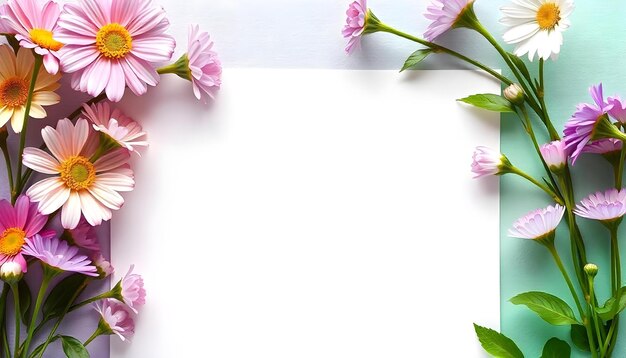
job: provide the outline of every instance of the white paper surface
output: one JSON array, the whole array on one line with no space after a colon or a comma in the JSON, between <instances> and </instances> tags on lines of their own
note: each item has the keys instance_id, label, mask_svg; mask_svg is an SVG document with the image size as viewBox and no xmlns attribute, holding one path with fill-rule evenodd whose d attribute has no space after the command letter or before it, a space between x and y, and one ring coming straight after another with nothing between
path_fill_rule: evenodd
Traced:
<instances>
[{"instance_id":1,"label":"white paper surface","mask_svg":"<svg viewBox=\"0 0 626 358\"><path fill-rule=\"evenodd\" d=\"M480 73L469 71L422 71L402 74L392 71L290 70L225 70L222 94L209 108L194 101L188 83L170 78L146 97L128 100L122 105L149 133L151 147L135 164L137 187L112 222L112 255L118 278L132 262L144 277L149 296L140 317L132 345L112 341L112 357L285 357L482 357L471 326L474 321L497 329L499 325L499 212L497 179L471 180L471 153L477 144L499 148L499 116L456 103L455 99L477 93L499 93L499 85Z\"/></svg>"}]
</instances>

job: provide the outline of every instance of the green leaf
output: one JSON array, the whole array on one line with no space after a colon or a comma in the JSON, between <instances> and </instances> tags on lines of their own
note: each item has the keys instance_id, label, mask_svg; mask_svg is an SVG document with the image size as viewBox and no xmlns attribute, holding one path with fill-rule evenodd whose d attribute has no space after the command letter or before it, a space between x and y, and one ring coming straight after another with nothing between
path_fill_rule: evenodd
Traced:
<instances>
[{"instance_id":1,"label":"green leaf","mask_svg":"<svg viewBox=\"0 0 626 358\"><path fill-rule=\"evenodd\" d=\"M586 330L584 326L576 324L571 326L570 336L575 346L584 351L590 352L590 347Z\"/></svg>"},{"instance_id":2,"label":"green leaf","mask_svg":"<svg viewBox=\"0 0 626 358\"><path fill-rule=\"evenodd\" d=\"M527 67L521 58L511 53L508 53L509 57L516 68L520 71L524 78L530 81L531 77L529 71Z\"/></svg>"},{"instance_id":3,"label":"green leaf","mask_svg":"<svg viewBox=\"0 0 626 358\"><path fill-rule=\"evenodd\" d=\"M523 358L524 356L516 344L509 338L491 329L474 324L475 331L481 344L485 351L494 357L499 358Z\"/></svg>"},{"instance_id":4,"label":"green leaf","mask_svg":"<svg viewBox=\"0 0 626 358\"><path fill-rule=\"evenodd\" d=\"M408 57L408 58L405 62L400 72L402 72L406 70L415 68L418 64L428 57L433 51L430 49L422 49L416 51Z\"/></svg>"},{"instance_id":5,"label":"green leaf","mask_svg":"<svg viewBox=\"0 0 626 358\"><path fill-rule=\"evenodd\" d=\"M557 338L550 338L545 345L542 353L541 358L570 358L571 354L571 348L568 343Z\"/></svg>"},{"instance_id":6,"label":"green leaf","mask_svg":"<svg viewBox=\"0 0 626 358\"><path fill-rule=\"evenodd\" d=\"M607 321L611 320L620 313L626 308L626 287L621 287L617 292L615 296L608 299L602 307L596 308L596 312L602 320Z\"/></svg>"},{"instance_id":7,"label":"green leaf","mask_svg":"<svg viewBox=\"0 0 626 358\"><path fill-rule=\"evenodd\" d=\"M63 350L67 358L90 358L90 354L81 342L75 338L68 336L60 336Z\"/></svg>"},{"instance_id":8,"label":"green leaf","mask_svg":"<svg viewBox=\"0 0 626 358\"><path fill-rule=\"evenodd\" d=\"M18 284L18 289L20 302L20 306L21 316L22 320L25 325L29 324L31 316L30 309L32 298L31 292L25 280L20 280Z\"/></svg>"},{"instance_id":9,"label":"green leaf","mask_svg":"<svg viewBox=\"0 0 626 358\"><path fill-rule=\"evenodd\" d=\"M513 107L510 101L503 97L499 95L493 94L478 94L457 100L483 109L491 111L500 112L514 112Z\"/></svg>"},{"instance_id":10,"label":"green leaf","mask_svg":"<svg viewBox=\"0 0 626 358\"><path fill-rule=\"evenodd\" d=\"M510 302L516 305L524 305L536 313L547 322L553 325L563 325L580 324L575 317L573 311L564 301L557 297L547 293L534 291L523 293L512 298Z\"/></svg>"},{"instance_id":11,"label":"green leaf","mask_svg":"<svg viewBox=\"0 0 626 358\"><path fill-rule=\"evenodd\" d=\"M35 348L29 356L31 358L33 358L38 357L41 352L44 348L45 344L45 342ZM52 342L53 342L57 340L62 336L58 335L56 336L55 336L49 341Z\"/></svg>"},{"instance_id":12,"label":"green leaf","mask_svg":"<svg viewBox=\"0 0 626 358\"><path fill-rule=\"evenodd\" d=\"M53 288L43 305L44 320L60 315L65 311L67 307L73 303L73 299L82 293L86 286L87 276L79 274L74 274L66 278Z\"/></svg>"}]
</instances>

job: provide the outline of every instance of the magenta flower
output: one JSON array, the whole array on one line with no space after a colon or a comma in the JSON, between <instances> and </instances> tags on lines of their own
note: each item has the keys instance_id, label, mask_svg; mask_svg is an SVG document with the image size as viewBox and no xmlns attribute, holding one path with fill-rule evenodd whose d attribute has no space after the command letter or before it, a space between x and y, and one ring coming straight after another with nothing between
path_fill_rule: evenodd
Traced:
<instances>
[{"instance_id":1,"label":"magenta flower","mask_svg":"<svg viewBox=\"0 0 626 358\"><path fill-rule=\"evenodd\" d=\"M59 65L58 52L64 45L55 39L58 30L57 25L61 10L59 5L55 1L47 0L9 0L7 3L6 12L3 17L8 20L8 26L13 29L16 34L16 39L20 42L20 46L34 50L38 54L43 56L43 64L49 74L57 74L59 70Z\"/></svg>"},{"instance_id":2,"label":"magenta flower","mask_svg":"<svg viewBox=\"0 0 626 358\"><path fill-rule=\"evenodd\" d=\"M425 39L432 42L438 37L449 30L458 26L459 20L467 13L473 13L473 6L474 0L434 0L429 7L428 5L427 12L423 15L428 19L432 21L424 34Z\"/></svg>"},{"instance_id":3,"label":"magenta flower","mask_svg":"<svg viewBox=\"0 0 626 358\"><path fill-rule=\"evenodd\" d=\"M622 141L617 139L611 138L607 138L591 142L585 146L582 152L583 153L602 154L606 154L613 153L621 151L622 147Z\"/></svg>"},{"instance_id":4,"label":"magenta flower","mask_svg":"<svg viewBox=\"0 0 626 358\"><path fill-rule=\"evenodd\" d=\"M137 274L133 274L134 265L132 264L124 278L120 281L121 287L121 301L127 305L130 309L137 313L137 308L145 304L146 291L145 291L143 278Z\"/></svg>"},{"instance_id":5,"label":"magenta flower","mask_svg":"<svg viewBox=\"0 0 626 358\"><path fill-rule=\"evenodd\" d=\"M123 341L125 341L133 336L135 326L133 318L124 305L114 300L106 299L98 303L95 304L95 309L101 316L101 325L103 325L106 331L103 333L116 335Z\"/></svg>"},{"instance_id":6,"label":"magenta flower","mask_svg":"<svg viewBox=\"0 0 626 358\"><path fill-rule=\"evenodd\" d=\"M620 97L614 96L616 97L610 97L606 100L608 104L614 107L608 111L609 115L614 118L618 121L622 123L626 124L626 101L621 101Z\"/></svg>"},{"instance_id":7,"label":"magenta flower","mask_svg":"<svg viewBox=\"0 0 626 358\"><path fill-rule=\"evenodd\" d=\"M540 147L540 151L544 160L548 166L552 170L559 170L563 168L567 162L567 155L564 142L560 141L554 141L543 145Z\"/></svg>"},{"instance_id":8,"label":"magenta flower","mask_svg":"<svg viewBox=\"0 0 626 358\"><path fill-rule=\"evenodd\" d=\"M73 244L81 248L93 251L100 252L100 245L95 227L91 226L82 216L77 227L70 230L71 240Z\"/></svg>"},{"instance_id":9,"label":"magenta flower","mask_svg":"<svg viewBox=\"0 0 626 358\"><path fill-rule=\"evenodd\" d=\"M520 218L514 223L512 228L508 232L510 237L536 240L545 238L550 236L554 233L564 214L566 208L556 203L554 206L549 206L545 208L535 210L527 214Z\"/></svg>"},{"instance_id":10,"label":"magenta flower","mask_svg":"<svg viewBox=\"0 0 626 358\"><path fill-rule=\"evenodd\" d=\"M474 178L478 178L493 175L502 174L502 169L507 165L508 161L504 155L490 148L482 146L478 146L473 155L472 171L475 175Z\"/></svg>"},{"instance_id":11,"label":"magenta flower","mask_svg":"<svg viewBox=\"0 0 626 358\"><path fill-rule=\"evenodd\" d=\"M213 42L207 32L200 32L198 25L190 25L188 39L188 55L189 68L194 94L198 100L201 100L203 94L213 99L220 88L221 82L222 67L216 52L212 51Z\"/></svg>"},{"instance_id":12,"label":"magenta flower","mask_svg":"<svg viewBox=\"0 0 626 358\"><path fill-rule=\"evenodd\" d=\"M145 140L146 135L140 124L124 114L118 109L112 109L109 103L105 102L83 106L83 114L92 124L94 129L107 135L120 146L132 152L137 152L135 147L147 147L149 143Z\"/></svg>"},{"instance_id":13,"label":"magenta flower","mask_svg":"<svg viewBox=\"0 0 626 358\"><path fill-rule=\"evenodd\" d=\"M27 196L20 196L17 200L14 207L6 200L0 201L0 265L9 262L14 262L19 263L23 272L27 272L27 265L23 255L23 250L27 239L39 234L47 222L47 216L39 213L37 209L37 204L31 202Z\"/></svg>"},{"instance_id":14,"label":"magenta flower","mask_svg":"<svg viewBox=\"0 0 626 358\"><path fill-rule=\"evenodd\" d=\"M343 37L349 41L345 49L346 53L351 54L357 49L360 44L361 38L365 29L367 13L367 0L357 0L350 4L346 13L347 16L345 25L342 31Z\"/></svg>"},{"instance_id":15,"label":"magenta flower","mask_svg":"<svg viewBox=\"0 0 626 358\"><path fill-rule=\"evenodd\" d=\"M613 108L613 104L609 104L604 100L603 93L602 84L590 87L590 92L595 104L590 104L584 103L578 105L577 110L574 114L568 121L565 126L564 135L564 141L566 145L566 149L571 153L572 163L575 163L587 144L594 139L599 124L605 120L608 120L606 114Z\"/></svg>"},{"instance_id":16,"label":"magenta flower","mask_svg":"<svg viewBox=\"0 0 626 358\"><path fill-rule=\"evenodd\" d=\"M576 215L584 218L606 222L610 222L623 217L626 213L626 190L618 190L613 188L608 190L603 193L599 192L590 195L579 203L574 211Z\"/></svg>"},{"instance_id":17,"label":"magenta flower","mask_svg":"<svg viewBox=\"0 0 626 358\"><path fill-rule=\"evenodd\" d=\"M26 245L23 250L23 254L35 257L47 265L61 271L74 272L83 274L89 276L98 276L97 269L86 256L78 254L79 249L74 246L69 246L67 243L56 238L45 239L39 235L35 235L32 239L26 238Z\"/></svg>"},{"instance_id":18,"label":"magenta flower","mask_svg":"<svg viewBox=\"0 0 626 358\"><path fill-rule=\"evenodd\" d=\"M175 40L165 32L169 25L165 11L151 0L81 0L76 4L70 3L66 4L59 20L60 29L58 39L66 45L59 51L62 68L65 72L73 73L72 84L75 89L97 96L104 91L111 101L118 102L123 96L127 85L136 96L146 93L147 85L154 86L159 82L159 76L156 71L156 65L170 60L175 46Z\"/></svg>"}]
</instances>

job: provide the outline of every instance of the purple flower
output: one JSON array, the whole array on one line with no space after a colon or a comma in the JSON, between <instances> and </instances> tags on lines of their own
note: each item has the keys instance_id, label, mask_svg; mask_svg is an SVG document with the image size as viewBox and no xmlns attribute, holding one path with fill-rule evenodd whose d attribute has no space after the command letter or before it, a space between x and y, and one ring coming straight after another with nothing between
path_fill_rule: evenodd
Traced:
<instances>
[{"instance_id":1,"label":"purple flower","mask_svg":"<svg viewBox=\"0 0 626 358\"><path fill-rule=\"evenodd\" d=\"M110 299L104 299L100 304L96 303L95 305L95 309L101 316L101 325L106 330L103 333L116 335L123 341L131 338L134 333L135 324L133 319L131 313L127 311L125 305Z\"/></svg>"},{"instance_id":2,"label":"purple flower","mask_svg":"<svg viewBox=\"0 0 626 358\"><path fill-rule=\"evenodd\" d=\"M92 265L90 260L86 256L78 254L79 249L73 246L69 246L67 243L56 238L44 239L40 235L36 235L31 239L26 239L26 245L23 250L23 254L35 257L47 265L62 271L66 271L79 273L90 276L98 276L96 267Z\"/></svg>"},{"instance_id":3,"label":"purple flower","mask_svg":"<svg viewBox=\"0 0 626 358\"><path fill-rule=\"evenodd\" d=\"M73 243L75 245L82 248L93 251L100 251L100 246L95 227L91 226L82 216L78 225L75 229L69 230L70 232Z\"/></svg>"},{"instance_id":4,"label":"purple flower","mask_svg":"<svg viewBox=\"0 0 626 358\"><path fill-rule=\"evenodd\" d=\"M348 43L345 49L346 53L351 54L359 46L361 38L366 26L367 8L367 0L357 0L350 4L346 13L347 17L345 25L342 32L344 38L348 39Z\"/></svg>"},{"instance_id":5,"label":"purple flower","mask_svg":"<svg viewBox=\"0 0 626 358\"><path fill-rule=\"evenodd\" d=\"M475 174L473 178L478 178L493 175L502 174L502 169L507 166L508 160L504 155L490 148L482 146L478 146L473 155L472 172Z\"/></svg>"},{"instance_id":6,"label":"purple flower","mask_svg":"<svg viewBox=\"0 0 626 358\"><path fill-rule=\"evenodd\" d=\"M553 206L549 206L545 208L535 210L525 215L516 221L513 226L509 231L509 237L538 240L551 236L562 219L565 209L563 206L556 204Z\"/></svg>"},{"instance_id":7,"label":"purple flower","mask_svg":"<svg viewBox=\"0 0 626 358\"><path fill-rule=\"evenodd\" d=\"M609 105L613 105L613 108L608 112L610 116L622 123L626 123L626 101L623 102L618 95L614 97L608 97L607 101Z\"/></svg>"},{"instance_id":8,"label":"purple flower","mask_svg":"<svg viewBox=\"0 0 626 358\"><path fill-rule=\"evenodd\" d=\"M584 218L606 222L610 222L623 217L626 213L626 190L618 190L613 188L603 192L597 192L584 199L579 203L574 211L576 215Z\"/></svg>"},{"instance_id":9,"label":"purple flower","mask_svg":"<svg viewBox=\"0 0 626 358\"><path fill-rule=\"evenodd\" d=\"M611 138L603 139L591 142L585 146L582 152L583 153L602 154L606 154L613 153L621 151L622 147L622 141L617 139Z\"/></svg>"},{"instance_id":10,"label":"purple flower","mask_svg":"<svg viewBox=\"0 0 626 358\"><path fill-rule=\"evenodd\" d=\"M567 154L565 150L565 146L564 142L560 141L554 141L543 145L540 147L540 151L544 160L550 169L554 171L557 171L563 168L567 162Z\"/></svg>"},{"instance_id":11,"label":"purple flower","mask_svg":"<svg viewBox=\"0 0 626 358\"><path fill-rule=\"evenodd\" d=\"M424 15L426 18L432 21L424 34L425 39L432 42L439 36L451 29L458 26L459 20L467 13L473 14L473 6L474 0L433 0L430 6L428 6L427 11Z\"/></svg>"}]
</instances>

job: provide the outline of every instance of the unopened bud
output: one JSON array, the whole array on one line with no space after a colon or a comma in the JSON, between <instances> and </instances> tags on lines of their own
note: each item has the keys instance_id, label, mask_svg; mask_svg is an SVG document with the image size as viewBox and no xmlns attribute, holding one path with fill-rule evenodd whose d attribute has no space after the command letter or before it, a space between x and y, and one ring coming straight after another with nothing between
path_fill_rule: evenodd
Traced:
<instances>
[{"instance_id":1,"label":"unopened bud","mask_svg":"<svg viewBox=\"0 0 626 358\"><path fill-rule=\"evenodd\" d=\"M515 83L507 87L504 91L504 97L514 104L518 105L523 103L524 101L524 92L522 88L519 84Z\"/></svg>"},{"instance_id":2,"label":"unopened bud","mask_svg":"<svg viewBox=\"0 0 626 358\"><path fill-rule=\"evenodd\" d=\"M596 276L598 272L598 266L594 264L590 263L589 263L584 266L584 270L587 275L592 278Z\"/></svg>"},{"instance_id":3,"label":"unopened bud","mask_svg":"<svg viewBox=\"0 0 626 358\"><path fill-rule=\"evenodd\" d=\"M20 264L16 262L8 261L3 264L0 268L0 279L10 284L19 282L23 276L22 268Z\"/></svg>"}]
</instances>

